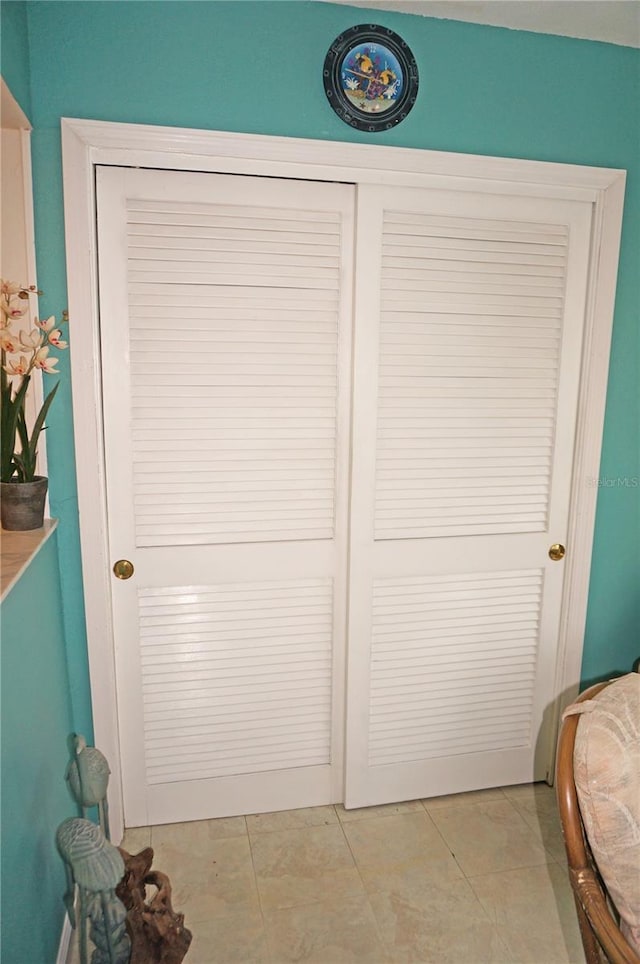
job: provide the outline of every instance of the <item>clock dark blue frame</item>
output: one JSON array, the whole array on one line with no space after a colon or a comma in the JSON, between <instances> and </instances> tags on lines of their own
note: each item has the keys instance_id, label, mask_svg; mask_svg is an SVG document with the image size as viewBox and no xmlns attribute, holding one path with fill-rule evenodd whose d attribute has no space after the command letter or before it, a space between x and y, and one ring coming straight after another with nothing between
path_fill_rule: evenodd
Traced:
<instances>
[{"instance_id":1,"label":"clock dark blue frame","mask_svg":"<svg viewBox=\"0 0 640 964\"><path fill-rule=\"evenodd\" d=\"M405 119L416 101L419 83L417 64L407 44L394 31L375 24L360 24L352 27L336 38L326 55L323 72L325 92L333 109L344 122L360 130L371 132L390 129Z\"/></svg>"}]
</instances>

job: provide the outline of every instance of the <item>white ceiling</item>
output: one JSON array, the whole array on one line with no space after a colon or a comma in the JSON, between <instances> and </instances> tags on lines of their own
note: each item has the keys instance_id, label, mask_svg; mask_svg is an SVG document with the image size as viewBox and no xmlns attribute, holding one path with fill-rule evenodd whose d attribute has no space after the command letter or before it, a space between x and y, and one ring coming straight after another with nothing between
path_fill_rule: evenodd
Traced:
<instances>
[{"instance_id":1,"label":"white ceiling","mask_svg":"<svg viewBox=\"0 0 640 964\"><path fill-rule=\"evenodd\" d=\"M522 30L561 35L583 39L596 40L627 46L640 47L640 0L328 0L354 6L471 22Z\"/></svg>"}]
</instances>

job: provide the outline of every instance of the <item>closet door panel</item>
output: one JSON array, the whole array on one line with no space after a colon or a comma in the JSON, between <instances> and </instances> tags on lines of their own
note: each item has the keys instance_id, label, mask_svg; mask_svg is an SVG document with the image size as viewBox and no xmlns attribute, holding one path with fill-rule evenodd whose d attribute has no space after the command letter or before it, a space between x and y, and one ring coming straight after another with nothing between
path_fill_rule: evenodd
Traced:
<instances>
[{"instance_id":1,"label":"closet door panel","mask_svg":"<svg viewBox=\"0 0 640 964\"><path fill-rule=\"evenodd\" d=\"M547 736L544 709L551 699L562 590L562 564L549 561L549 543L566 541L591 212L589 204L453 192L369 187L360 190L355 346L351 588L350 600L347 807L544 778Z\"/></svg>"},{"instance_id":2,"label":"closet door panel","mask_svg":"<svg viewBox=\"0 0 640 964\"><path fill-rule=\"evenodd\" d=\"M102 366L110 549L113 559L128 558L135 567L131 579L113 580L112 599L126 823L131 826L324 804L342 799L342 780L349 432L349 398L354 191L350 186L199 173L102 168L97 177Z\"/></svg>"}]
</instances>

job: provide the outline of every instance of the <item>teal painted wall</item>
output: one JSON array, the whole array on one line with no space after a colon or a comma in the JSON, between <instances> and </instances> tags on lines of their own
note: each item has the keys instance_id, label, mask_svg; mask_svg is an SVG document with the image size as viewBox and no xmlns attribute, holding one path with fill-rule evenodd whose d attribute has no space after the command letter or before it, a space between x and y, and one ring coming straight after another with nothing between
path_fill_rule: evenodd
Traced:
<instances>
[{"instance_id":1,"label":"teal painted wall","mask_svg":"<svg viewBox=\"0 0 640 964\"><path fill-rule=\"evenodd\" d=\"M59 823L78 812L63 780L68 760L67 738L73 729L59 579L56 535L52 536L2 603L0 611L1 637L0 671L1 795L0 830L0 914L2 921L1 961L5 964L49 964L56 959L64 917L62 898L65 887L64 867L55 847L55 833ZM26 115L31 116L30 75L26 10L25 2L1 3L2 48L2 75Z\"/></svg>"},{"instance_id":2,"label":"teal painted wall","mask_svg":"<svg viewBox=\"0 0 640 964\"><path fill-rule=\"evenodd\" d=\"M341 140L625 168L629 174L601 477L640 479L638 424L638 332L640 225L639 52L630 48L376 11L374 20L399 32L410 45L419 64L421 87L418 102L405 122L391 131L372 135L350 130L329 108L321 84L321 67L328 45L346 27L368 19L364 10L331 4L302 2L173 2L27 2L30 50L38 278L46 293L42 307L49 314L65 306L65 282L59 120L63 116ZM638 654L640 491L620 484L600 489L583 676L587 679L627 668ZM75 726L89 731L91 721L81 588L70 388L67 357L63 358L63 382L50 419L49 452L53 513L61 518L59 541L64 615Z\"/></svg>"},{"instance_id":3,"label":"teal painted wall","mask_svg":"<svg viewBox=\"0 0 640 964\"><path fill-rule=\"evenodd\" d=\"M63 780L68 760L67 738L72 729L58 577L56 539L52 536L2 603L1 700L1 800L1 870L2 964L51 964L55 961L64 917L62 898L65 887L64 867L55 847L55 833L59 823L78 812Z\"/></svg>"},{"instance_id":4,"label":"teal painted wall","mask_svg":"<svg viewBox=\"0 0 640 964\"><path fill-rule=\"evenodd\" d=\"M0 4L0 70L13 95L29 119L31 115L30 73L26 1L22 0L3 0Z\"/></svg>"}]
</instances>

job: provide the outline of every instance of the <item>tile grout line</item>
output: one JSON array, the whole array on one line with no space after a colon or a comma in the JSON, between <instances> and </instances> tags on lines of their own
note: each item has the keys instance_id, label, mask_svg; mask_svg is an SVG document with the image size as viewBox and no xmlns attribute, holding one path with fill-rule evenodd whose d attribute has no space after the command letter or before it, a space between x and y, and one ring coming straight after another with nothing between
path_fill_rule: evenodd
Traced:
<instances>
[{"instance_id":1,"label":"tile grout line","mask_svg":"<svg viewBox=\"0 0 640 964\"><path fill-rule=\"evenodd\" d=\"M291 831L315 829L326 826L336 826L331 822L327 824L323 823L307 826L284 829L261 830L252 834L250 830L245 816L252 866L261 915L263 932L268 955L266 964L281 964L273 955L274 951L266 923L265 911L258 881L258 877L255 866L253 846L253 839L275 833L285 833ZM282 908L274 907L273 913L311 906L324 903L320 900L311 900L307 903L294 905ZM327 804L332 808L337 824L342 826L334 804Z\"/></svg>"},{"instance_id":2,"label":"tile grout line","mask_svg":"<svg viewBox=\"0 0 640 964\"><path fill-rule=\"evenodd\" d=\"M471 875L467 874L463 869L437 825L436 821L432 819L433 823L449 851L458 865L476 900L482 909L487 919L496 930L496 935L501 944L506 948L508 953L513 953L511 946L499 925L497 919L491 915L480 898L473 881L488 877L509 873L513 871L532 870L551 865L557 866L559 862L549 852L545 846L543 840L538 840L517 804L503 791L504 798L511 806L526 828L533 836L542 849L546 859L543 863L532 865L524 865L506 870L494 871ZM466 805L472 807L478 806L475 801ZM428 811L423 800L421 800L422 805ZM451 808L461 810L462 806ZM443 812L446 807L442 807Z\"/></svg>"},{"instance_id":3,"label":"tile grout line","mask_svg":"<svg viewBox=\"0 0 640 964\"><path fill-rule=\"evenodd\" d=\"M468 879L466 874L456 856L452 850L448 842L445 838L437 824L426 807L423 798L420 802L426 814L437 833L458 867L464 879ZM444 811L445 807L442 808Z\"/></svg>"},{"instance_id":4,"label":"tile grout line","mask_svg":"<svg viewBox=\"0 0 640 964\"><path fill-rule=\"evenodd\" d=\"M431 816L423 800L421 802L434 827L459 869L464 879L467 883L474 897L486 918L497 930L497 921L493 919L480 899L470 877L465 871L441 831L436 822ZM447 808L443 805L442 810L451 809L462 809L462 807ZM474 807L476 803L468 803L463 806L470 806ZM498 937L504 945L505 943L498 932Z\"/></svg>"},{"instance_id":5,"label":"tile grout line","mask_svg":"<svg viewBox=\"0 0 640 964\"><path fill-rule=\"evenodd\" d=\"M271 943L268 936L262 899L255 865L252 839L247 820L247 815L244 815L245 828L249 845L250 856L254 883L255 888L258 899L258 903L262 925L263 936L267 950L267 958L269 962L272 960L272 952Z\"/></svg>"},{"instance_id":6,"label":"tile grout line","mask_svg":"<svg viewBox=\"0 0 640 964\"><path fill-rule=\"evenodd\" d=\"M511 799L511 797L506 793L505 796L528 830L533 836L542 849L546 858L545 864L554 863L563 866L555 857L547 847L540 827L540 838L539 838L515 800ZM535 866L543 866L543 864L537 864L535 865L526 865L513 869L524 869ZM481 875L473 875L476 876L483 876Z\"/></svg>"},{"instance_id":7,"label":"tile grout line","mask_svg":"<svg viewBox=\"0 0 640 964\"><path fill-rule=\"evenodd\" d=\"M491 871L487 873L470 875L466 873L449 847L447 842L434 821L433 822L440 835L456 861L476 900L488 920L494 928L497 939L506 950L508 954L513 954L513 950L496 917L491 915L488 909L481 900L474 882L483 877L494 876L498 874L508 873L512 870L531 870L548 865L549 860L542 864L530 865L499 871ZM529 831L533 833L532 829L527 822L516 804L503 790L504 799L510 804L512 809L516 812ZM539 841L546 856L550 856L543 842ZM475 807L475 803L470 805Z\"/></svg>"},{"instance_id":8,"label":"tile grout line","mask_svg":"<svg viewBox=\"0 0 640 964\"><path fill-rule=\"evenodd\" d=\"M556 856L546 844L540 823L538 822L540 829L540 843L548 856L565 871L567 870L566 855L564 851L562 859ZM529 816L534 816L524 807L521 809L516 801L512 800L511 802L531 831L535 833L534 827L529 822L525 813ZM555 800L555 793L552 788L548 788L554 793L554 800L555 806L552 812L557 824L558 829L562 833L560 821ZM541 812L536 809L536 815L539 821ZM546 817L551 813L545 813ZM510 798L505 794L509 800ZM535 797L533 802L535 803Z\"/></svg>"},{"instance_id":9,"label":"tile grout line","mask_svg":"<svg viewBox=\"0 0 640 964\"><path fill-rule=\"evenodd\" d=\"M484 871L471 876L466 873L449 845L435 818L441 812L459 811L466 807L475 810L482 801L476 800L455 806L455 801L434 808L433 813L427 806L428 798L418 798L415 812L425 813L429 823L436 831L437 836L453 859L461 875L461 879L466 881L473 899L482 909L483 917L493 926L495 938L504 952L511 953L510 946L500 927L480 899L474 885L479 883L483 878L553 866L566 874L566 866L545 846L545 839L551 839L555 845L555 839L541 833L540 840L529 819L553 817L554 811L546 809L546 797L541 809L535 808L535 812L527 808L528 801L523 798L521 807L503 791L501 803L507 800L511 805L510 809L516 812L523 826L533 835L545 858L543 863L532 865L527 864L506 870ZM346 825L353 823L357 825L360 821L342 820L337 805L329 804L326 808L331 807L333 820L329 823L323 822L307 826L286 828L293 831L318 829L333 826L338 823L362 888L362 894L352 897L363 896L374 922L374 933L381 951L389 962L396 960L393 946L386 941L383 935L382 924L375 910L363 878L364 869L360 865L351 846ZM260 830L252 833L249 826L248 816L243 815L243 833L232 835L240 838L245 834L248 841L255 894L258 898L264 951L266 955L265 964L282 964L281 959L274 957L276 946L268 936L265 912L254 857L253 843L261 836L279 832L278 829ZM309 902L309 907L332 901L331 895L323 892L321 898ZM149 833L149 845L154 846L154 827L143 828ZM396 813L385 812L373 816L378 818L402 815ZM210 842L215 853L217 838ZM364 823L373 818L363 817ZM301 908L306 905L295 905Z\"/></svg>"},{"instance_id":10,"label":"tile grout line","mask_svg":"<svg viewBox=\"0 0 640 964\"><path fill-rule=\"evenodd\" d=\"M383 936L380 923L377 915L369 897L369 893L366 887L359 864L352 849L342 821L336 809L336 815L346 844L351 855L361 883L366 901L375 922L376 934L381 947L385 952L391 962L393 959L392 951Z\"/></svg>"}]
</instances>

